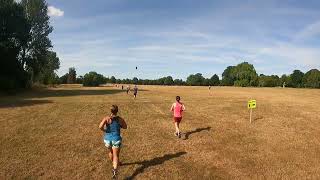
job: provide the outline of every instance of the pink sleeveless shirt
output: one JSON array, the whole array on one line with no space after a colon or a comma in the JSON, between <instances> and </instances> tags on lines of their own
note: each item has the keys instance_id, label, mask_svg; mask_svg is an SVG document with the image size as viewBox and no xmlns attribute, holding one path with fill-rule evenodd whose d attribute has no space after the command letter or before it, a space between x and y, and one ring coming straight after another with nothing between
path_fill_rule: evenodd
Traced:
<instances>
[{"instance_id":1,"label":"pink sleeveless shirt","mask_svg":"<svg viewBox=\"0 0 320 180\"><path fill-rule=\"evenodd\" d=\"M181 104L176 102L174 106L174 117L182 117L183 105Z\"/></svg>"}]
</instances>

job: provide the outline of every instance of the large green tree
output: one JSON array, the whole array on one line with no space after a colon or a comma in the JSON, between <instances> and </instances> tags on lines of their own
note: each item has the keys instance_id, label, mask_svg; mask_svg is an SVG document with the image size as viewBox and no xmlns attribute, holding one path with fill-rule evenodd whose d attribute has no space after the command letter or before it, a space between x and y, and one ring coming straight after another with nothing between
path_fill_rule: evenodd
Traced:
<instances>
[{"instance_id":1,"label":"large green tree","mask_svg":"<svg viewBox=\"0 0 320 180\"><path fill-rule=\"evenodd\" d=\"M136 77L133 78L133 83L136 84L138 84L138 78ZM114 79L116 78L113 76L111 78L111 83L115 83Z\"/></svg>"},{"instance_id":2,"label":"large green tree","mask_svg":"<svg viewBox=\"0 0 320 180\"><path fill-rule=\"evenodd\" d=\"M216 74L214 74L210 79L210 85L215 86L221 85L220 84L219 76Z\"/></svg>"},{"instance_id":3,"label":"large green tree","mask_svg":"<svg viewBox=\"0 0 320 180\"><path fill-rule=\"evenodd\" d=\"M244 86L242 87L251 86L257 86L258 84L258 76L255 69L253 65L248 63L249 62L244 62L242 63L241 63L236 66L228 66L224 71L222 75L222 85L231 86L229 85Z\"/></svg>"},{"instance_id":4,"label":"large green tree","mask_svg":"<svg viewBox=\"0 0 320 180\"><path fill-rule=\"evenodd\" d=\"M204 84L205 79L202 75L201 73L195 73L197 74L192 74L187 77L187 81L185 82L189 85L194 86L200 86Z\"/></svg>"},{"instance_id":5,"label":"large green tree","mask_svg":"<svg viewBox=\"0 0 320 180\"><path fill-rule=\"evenodd\" d=\"M258 84L258 76L255 69L253 65L248 63L249 62L245 62L238 64L235 68L233 72L233 77L235 77L235 82L233 83L237 86L247 87L248 86L257 86Z\"/></svg>"},{"instance_id":6,"label":"large green tree","mask_svg":"<svg viewBox=\"0 0 320 180\"><path fill-rule=\"evenodd\" d=\"M164 85L173 85L174 82L172 77L170 76L168 76L164 78Z\"/></svg>"},{"instance_id":7,"label":"large green tree","mask_svg":"<svg viewBox=\"0 0 320 180\"><path fill-rule=\"evenodd\" d=\"M30 29L30 25L26 17L25 18L24 8L13 0L0 0L0 59L0 89L7 91L27 87L28 83L29 76L24 69L24 65L21 61L20 54L22 48L30 38L29 33Z\"/></svg>"},{"instance_id":8,"label":"large green tree","mask_svg":"<svg viewBox=\"0 0 320 180\"><path fill-rule=\"evenodd\" d=\"M299 70L294 70L292 74L290 75L291 83L292 87L303 87L303 81L302 83L303 79L304 73Z\"/></svg>"},{"instance_id":9,"label":"large green tree","mask_svg":"<svg viewBox=\"0 0 320 180\"><path fill-rule=\"evenodd\" d=\"M77 76L76 71L74 67L70 67L72 68L69 68L69 74L68 72L67 82L68 84L72 84L76 83L76 78Z\"/></svg>"},{"instance_id":10,"label":"large green tree","mask_svg":"<svg viewBox=\"0 0 320 180\"><path fill-rule=\"evenodd\" d=\"M43 84L56 84L58 83L57 79L57 75L55 71L60 68L60 62L55 52L51 51L47 51L46 58L47 63L43 65L43 69L42 67L41 70L36 80L37 81Z\"/></svg>"},{"instance_id":11,"label":"large green tree","mask_svg":"<svg viewBox=\"0 0 320 180\"><path fill-rule=\"evenodd\" d=\"M48 52L52 46L51 42L49 38L49 34L53 31L53 27L50 24L48 13L48 9L47 4L45 0L21 0L21 4L24 8L26 17L31 26L30 33L29 33L31 37L27 43L23 47L21 54L21 59L22 63L31 74L33 77L33 81L38 80L38 77L41 73L43 69L47 68L49 58L47 58Z\"/></svg>"},{"instance_id":12,"label":"large green tree","mask_svg":"<svg viewBox=\"0 0 320 180\"><path fill-rule=\"evenodd\" d=\"M303 83L305 87L314 88L320 88L320 71L317 69L313 69L309 71L304 75L303 79Z\"/></svg>"},{"instance_id":13,"label":"large green tree","mask_svg":"<svg viewBox=\"0 0 320 180\"><path fill-rule=\"evenodd\" d=\"M224 71L222 74L222 85L227 86L233 86L234 84L235 78L234 74L235 68L235 66L228 66Z\"/></svg>"},{"instance_id":14,"label":"large green tree","mask_svg":"<svg viewBox=\"0 0 320 180\"><path fill-rule=\"evenodd\" d=\"M86 74L85 74L83 78L83 86L100 86L98 85L106 83L105 80L104 76L95 72L90 72Z\"/></svg>"},{"instance_id":15,"label":"large green tree","mask_svg":"<svg viewBox=\"0 0 320 180\"><path fill-rule=\"evenodd\" d=\"M0 88L5 90L12 89L25 88L32 84L31 83L36 81L45 84L54 82L57 80L57 76L54 71L59 68L59 60L56 55L51 49L52 45L49 36L53 29L50 25L49 18L47 14L47 4L45 0L23 0L19 3L13 0L0 0L0 56L2 60L0 66L0 75L1 83Z\"/></svg>"}]
</instances>

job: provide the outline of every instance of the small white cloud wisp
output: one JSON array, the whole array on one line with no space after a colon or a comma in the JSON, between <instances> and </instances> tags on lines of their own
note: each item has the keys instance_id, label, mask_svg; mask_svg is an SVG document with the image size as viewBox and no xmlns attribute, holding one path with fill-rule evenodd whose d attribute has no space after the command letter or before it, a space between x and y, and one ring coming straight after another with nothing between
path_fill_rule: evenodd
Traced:
<instances>
[{"instance_id":1,"label":"small white cloud wisp","mask_svg":"<svg viewBox=\"0 0 320 180\"><path fill-rule=\"evenodd\" d=\"M62 10L57 8L53 6L48 6L48 15L52 17L60 17L64 15L64 11L62 11Z\"/></svg>"}]
</instances>

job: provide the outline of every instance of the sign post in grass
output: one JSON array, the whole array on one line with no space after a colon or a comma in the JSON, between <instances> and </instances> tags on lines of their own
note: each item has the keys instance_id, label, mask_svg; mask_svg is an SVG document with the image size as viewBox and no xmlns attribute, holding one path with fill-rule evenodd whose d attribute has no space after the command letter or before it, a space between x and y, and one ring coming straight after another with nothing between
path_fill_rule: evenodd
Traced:
<instances>
[{"instance_id":1,"label":"sign post in grass","mask_svg":"<svg viewBox=\"0 0 320 180\"><path fill-rule=\"evenodd\" d=\"M256 107L256 100L249 100L248 103L248 109L250 109L250 124L252 121L252 109L255 109Z\"/></svg>"}]
</instances>

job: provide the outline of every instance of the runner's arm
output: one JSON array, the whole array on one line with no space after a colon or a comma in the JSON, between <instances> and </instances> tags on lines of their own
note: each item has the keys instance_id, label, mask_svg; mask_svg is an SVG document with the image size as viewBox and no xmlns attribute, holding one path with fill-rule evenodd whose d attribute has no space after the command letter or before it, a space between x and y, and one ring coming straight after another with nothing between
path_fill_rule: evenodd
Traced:
<instances>
[{"instance_id":1,"label":"runner's arm","mask_svg":"<svg viewBox=\"0 0 320 180\"><path fill-rule=\"evenodd\" d=\"M183 103L182 107L182 111L186 111L184 110L186 109Z\"/></svg>"},{"instance_id":2,"label":"runner's arm","mask_svg":"<svg viewBox=\"0 0 320 180\"><path fill-rule=\"evenodd\" d=\"M119 121L121 128L126 129L127 129L127 125L124 119L120 117L119 120L121 121Z\"/></svg>"},{"instance_id":3,"label":"runner's arm","mask_svg":"<svg viewBox=\"0 0 320 180\"><path fill-rule=\"evenodd\" d=\"M171 107L170 111L173 111L174 109L174 102Z\"/></svg>"},{"instance_id":4,"label":"runner's arm","mask_svg":"<svg viewBox=\"0 0 320 180\"><path fill-rule=\"evenodd\" d=\"M105 123L105 119L103 119L99 125L99 129L103 131L105 131L104 127Z\"/></svg>"},{"instance_id":5,"label":"runner's arm","mask_svg":"<svg viewBox=\"0 0 320 180\"><path fill-rule=\"evenodd\" d=\"M109 122L107 121L111 118L108 117L107 117L103 118L103 119L99 125L99 128L103 131L105 131L104 125L107 123Z\"/></svg>"}]
</instances>

